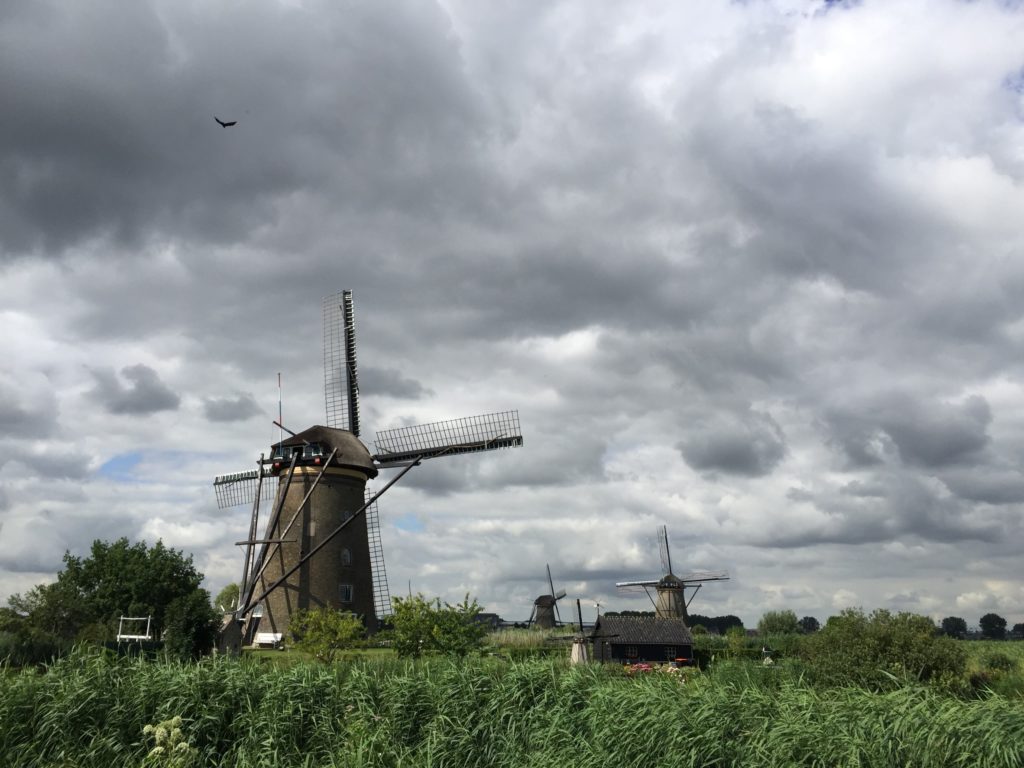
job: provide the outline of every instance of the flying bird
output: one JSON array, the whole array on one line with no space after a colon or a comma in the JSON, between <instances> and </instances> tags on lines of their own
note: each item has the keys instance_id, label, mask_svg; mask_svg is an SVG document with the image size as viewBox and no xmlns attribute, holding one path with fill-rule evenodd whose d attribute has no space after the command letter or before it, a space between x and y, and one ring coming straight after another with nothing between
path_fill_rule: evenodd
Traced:
<instances>
[{"instance_id":1,"label":"flying bird","mask_svg":"<svg viewBox=\"0 0 1024 768\"><path fill-rule=\"evenodd\" d=\"M215 121L222 127L225 128L230 127L236 125L237 121L233 121L225 122L214 116Z\"/></svg>"}]
</instances>

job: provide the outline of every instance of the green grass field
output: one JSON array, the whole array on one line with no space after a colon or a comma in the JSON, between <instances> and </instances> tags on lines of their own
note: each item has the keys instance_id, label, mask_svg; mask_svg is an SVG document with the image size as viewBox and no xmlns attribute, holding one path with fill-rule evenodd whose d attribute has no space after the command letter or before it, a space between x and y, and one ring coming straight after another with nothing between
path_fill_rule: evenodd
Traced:
<instances>
[{"instance_id":1,"label":"green grass field","mask_svg":"<svg viewBox=\"0 0 1024 768\"><path fill-rule=\"evenodd\" d=\"M721 662L710 672L626 674L617 666L569 667L562 659L512 663L499 659L401 661L385 655L327 666L298 660L289 666L261 662L257 656L241 660L216 659L188 665L75 653L41 673L33 670L0 676L0 752L5 766L142 766L154 741L142 733L145 726L181 716L180 741L195 751L179 753L185 762L169 762L170 754L152 756L145 765L208 766L638 766L923 766L1019 766L1024 764L1024 700L991 692L972 699L959 699L920 685L876 695L857 688L816 690L800 682L798 665L781 662L772 669L742 661Z\"/></svg>"}]
</instances>

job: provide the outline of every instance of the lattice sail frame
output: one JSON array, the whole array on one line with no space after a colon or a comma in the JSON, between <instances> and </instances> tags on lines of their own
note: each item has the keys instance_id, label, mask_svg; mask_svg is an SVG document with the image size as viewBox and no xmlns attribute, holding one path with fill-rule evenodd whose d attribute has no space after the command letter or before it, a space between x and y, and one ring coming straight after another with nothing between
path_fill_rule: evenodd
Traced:
<instances>
[{"instance_id":1,"label":"lattice sail frame","mask_svg":"<svg viewBox=\"0 0 1024 768\"><path fill-rule=\"evenodd\" d=\"M223 509L243 505L250 505L254 502L259 481L259 469L229 474L214 477L214 487L218 508ZM273 499L276 495L278 477L264 473L263 480L263 496Z\"/></svg>"},{"instance_id":2,"label":"lattice sail frame","mask_svg":"<svg viewBox=\"0 0 1024 768\"><path fill-rule=\"evenodd\" d=\"M379 515L377 502L373 501L366 509L365 513L371 565L375 610L378 619L393 615L380 531ZM372 498L373 492L367 487L365 498L367 502Z\"/></svg>"},{"instance_id":3,"label":"lattice sail frame","mask_svg":"<svg viewBox=\"0 0 1024 768\"><path fill-rule=\"evenodd\" d=\"M359 412L359 395L356 354L354 311L352 292L347 290L323 299L323 331L324 385L327 427L348 430L358 437L360 433Z\"/></svg>"},{"instance_id":4,"label":"lattice sail frame","mask_svg":"<svg viewBox=\"0 0 1024 768\"><path fill-rule=\"evenodd\" d=\"M520 427L518 411L504 411L440 422L396 428L377 432L374 447L376 452L373 458L384 466L408 460L431 458L441 455L453 455L520 446L523 442Z\"/></svg>"}]
</instances>

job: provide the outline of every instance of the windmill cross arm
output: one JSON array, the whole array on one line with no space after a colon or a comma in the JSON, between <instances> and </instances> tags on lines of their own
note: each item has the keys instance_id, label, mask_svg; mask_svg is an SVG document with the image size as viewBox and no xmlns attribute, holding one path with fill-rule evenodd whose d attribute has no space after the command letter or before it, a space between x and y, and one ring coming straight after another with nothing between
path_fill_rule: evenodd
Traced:
<instances>
[{"instance_id":1,"label":"windmill cross arm","mask_svg":"<svg viewBox=\"0 0 1024 768\"><path fill-rule=\"evenodd\" d=\"M659 579L653 579L649 580L640 580L620 582L615 583L617 588L642 587L648 587L655 586L659 583Z\"/></svg>"},{"instance_id":2,"label":"windmill cross arm","mask_svg":"<svg viewBox=\"0 0 1024 768\"><path fill-rule=\"evenodd\" d=\"M471 453L522 446L523 442L521 435L512 437L498 437L493 439L461 443L440 444L435 446L420 448L411 448L407 450L386 450L373 456L374 461L383 467L388 467L418 459L428 459L443 456Z\"/></svg>"},{"instance_id":3,"label":"windmill cross arm","mask_svg":"<svg viewBox=\"0 0 1024 768\"><path fill-rule=\"evenodd\" d=\"M730 578L727 572L692 572L679 577L679 580L685 583L727 580Z\"/></svg>"},{"instance_id":4,"label":"windmill cross arm","mask_svg":"<svg viewBox=\"0 0 1024 768\"><path fill-rule=\"evenodd\" d=\"M219 485L258 478L258 474L256 470L249 470L247 471L239 472L215 476L214 481L214 486Z\"/></svg>"}]
</instances>

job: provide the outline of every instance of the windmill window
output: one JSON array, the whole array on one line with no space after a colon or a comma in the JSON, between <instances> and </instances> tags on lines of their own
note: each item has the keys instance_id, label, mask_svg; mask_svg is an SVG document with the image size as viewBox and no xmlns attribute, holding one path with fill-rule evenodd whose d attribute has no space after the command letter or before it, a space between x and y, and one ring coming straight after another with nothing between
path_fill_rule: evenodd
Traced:
<instances>
[{"instance_id":1,"label":"windmill window","mask_svg":"<svg viewBox=\"0 0 1024 768\"><path fill-rule=\"evenodd\" d=\"M638 657L638 647L634 645L628 645L630 646L625 646L624 653L625 658L634 659Z\"/></svg>"},{"instance_id":2,"label":"windmill window","mask_svg":"<svg viewBox=\"0 0 1024 768\"><path fill-rule=\"evenodd\" d=\"M308 534L310 538L315 537L316 533L316 520L309 520L308 529Z\"/></svg>"},{"instance_id":3,"label":"windmill window","mask_svg":"<svg viewBox=\"0 0 1024 768\"><path fill-rule=\"evenodd\" d=\"M349 603L353 602L353 586L350 584L340 584L340 602L345 603Z\"/></svg>"},{"instance_id":4,"label":"windmill window","mask_svg":"<svg viewBox=\"0 0 1024 768\"><path fill-rule=\"evenodd\" d=\"M351 566L352 562L352 557L351 550L347 548L343 548L341 552L341 562L342 566Z\"/></svg>"},{"instance_id":5,"label":"windmill window","mask_svg":"<svg viewBox=\"0 0 1024 768\"><path fill-rule=\"evenodd\" d=\"M252 617L257 618L262 617L264 609L263 603L259 603L252 611Z\"/></svg>"}]
</instances>

